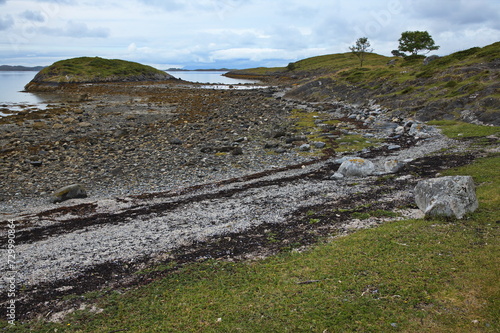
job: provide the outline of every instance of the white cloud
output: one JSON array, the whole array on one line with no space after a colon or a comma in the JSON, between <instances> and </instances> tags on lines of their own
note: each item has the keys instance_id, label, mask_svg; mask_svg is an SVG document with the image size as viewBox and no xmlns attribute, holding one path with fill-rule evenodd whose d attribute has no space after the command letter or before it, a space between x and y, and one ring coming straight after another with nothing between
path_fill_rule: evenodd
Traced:
<instances>
[{"instance_id":1,"label":"white cloud","mask_svg":"<svg viewBox=\"0 0 500 333\"><path fill-rule=\"evenodd\" d=\"M101 27L93 28L89 28L86 23L82 22L72 21L68 21L64 27L53 28L49 27L42 27L37 30L41 33L53 36L65 37L80 38L107 38L109 35L109 29Z\"/></svg>"},{"instance_id":2,"label":"white cloud","mask_svg":"<svg viewBox=\"0 0 500 333\"><path fill-rule=\"evenodd\" d=\"M250 66L283 65L302 58L327 53L348 52L348 47L360 37L368 37L376 53L390 55L391 50L396 49L401 32L409 30L427 30L440 47L439 55L462 49L489 44L498 40L500 35L500 3L496 0L376 0L361 2L346 0L125 0L34 0L12 1L0 0L2 11L0 15L0 30L9 31L0 35L0 61L6 63L28 61L38 65L37 61L90 54L113 58L123 58L150 64L176 64L180 67L199 67L217 65L230 68ZM28 58L24 54L36 55Z\"/></svg>"},{"instance_id":3,"label":"white cloud","mask_svg":"<svg viewBox=\"0 0 500 333\"><path fill-rule=\"evenodd\" d=\"M6 15L2 17L0 17L0 31L9 29L11 27L14 25L14 21L11 15Z\"/></svg>"},{"instance_id":4,"label":"white cloud","mask_svg":"<svg viewBox=\"0 0 500 333\"><path fill-rule=\"evenodd\" d=\"M40 22L44 22L45 20L45 15L40 11L27 10L20 14L21 17L30 21Z\"/></svg>"}]
</instances>

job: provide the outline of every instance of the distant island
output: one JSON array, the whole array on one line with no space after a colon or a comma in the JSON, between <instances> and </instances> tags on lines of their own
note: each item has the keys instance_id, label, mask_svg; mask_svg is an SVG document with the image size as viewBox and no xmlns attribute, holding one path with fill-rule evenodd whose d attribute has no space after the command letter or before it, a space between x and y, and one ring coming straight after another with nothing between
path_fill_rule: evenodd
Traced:
<instances>
[{"instance_id":1,"label":"distant island","mask_svg":"<svg viewBox=\"0 0 500 333\"><path fill-rule=\"evenodd\" d=\"M71 83L90 83L113 82L162 81L176 79L164 71L159 70L150 66L144 65L138 63L116 59L106 59L98 57L79 57L56 62L50 66L42 69L25 87L25 91L43 91L58 90L61 86Z\"/></svg>"},{"instance_id":2,"label":"distant island","mask_svg":"<svg viewBox=\"0 0 500 333\"><path fill-rule=\"evenodd\" d=\"M0 71L40 71L46 67L44 66L38 66L32 67L20 66L2 65L0 65Z\"/></svg>"}]
</instances>

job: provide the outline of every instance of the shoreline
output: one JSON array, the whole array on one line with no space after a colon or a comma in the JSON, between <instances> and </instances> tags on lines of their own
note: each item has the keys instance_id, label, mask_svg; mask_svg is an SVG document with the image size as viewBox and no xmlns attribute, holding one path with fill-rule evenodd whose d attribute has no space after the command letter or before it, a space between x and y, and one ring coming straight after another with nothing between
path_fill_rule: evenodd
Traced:
<instances>
[{"instance_id":1,"label":"shoreline","mask_svg":"<svg viewBox=\"0 0 500 333\"><path fill-rule=\"evenodd\" d=\"M71 183L81 183L87 187L91 196L106 197L160 191L257 172L270 167L298 163L309 159L300 157L291 147L278 155L263 147L273 138L267 138L275 128L288 127L290 120L282 109L287 105L271 98L275 88L264 88L252 90L219 90L155 84L151 85L114 84L80 85L64 91L65 101L50 104L43 110L0 118L1 129L0 152L3 158L0 166L3 188L0 198L0 211L14 213L31 202L42 204L55 189ZM232 153L235 147L241 147L241 154ZM263 100L273 101L265 107Z\"/></svg>"}]
</instances>

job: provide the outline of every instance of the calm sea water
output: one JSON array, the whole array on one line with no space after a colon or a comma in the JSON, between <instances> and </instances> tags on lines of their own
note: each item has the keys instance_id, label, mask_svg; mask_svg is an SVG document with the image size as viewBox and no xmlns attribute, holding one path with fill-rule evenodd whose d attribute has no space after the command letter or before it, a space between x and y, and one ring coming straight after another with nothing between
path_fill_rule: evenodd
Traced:
<instances>
[{"instance_id":1,"label":"calm sea water","mask_svg":"<svg viewBox=\"0 0 500 333\"><path fill-rule=\"evenodd\" d=\"M255 83L258 81L250 80L246 80L229 78L221 75L227 72L215 71L167 71L167 73L177 78L187 81L199 83L218 84L236 84Z\"/></svg>"},{"instance_id":2,"label":"calm sea water","mask_svg":"<svg viewBox=\"0 0 500 333\"><path fill-rule=\"evenodd\" d=\"M26 84L30 82L37 73L38 72L24 71L16 72L0 71L0 104L24 103L31 104L36 104L44 101L39 97L34 94L21 92Z\"/></svg>"}]
</instances>

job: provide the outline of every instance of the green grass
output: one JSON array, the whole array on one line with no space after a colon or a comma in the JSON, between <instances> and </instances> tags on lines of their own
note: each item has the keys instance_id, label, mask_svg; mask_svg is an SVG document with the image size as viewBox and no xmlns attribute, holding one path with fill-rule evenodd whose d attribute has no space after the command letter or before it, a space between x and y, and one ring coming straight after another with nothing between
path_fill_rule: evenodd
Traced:
<instances>
[{"instance_id":1,"label":"green grass","mask_svg":"<svg viewBox=\"0 0 500 333\"><path fill-rule=\"evenodd\" d=\"M291 251L259 261L238 263L213 260L188 265L154 283L123 293L114 293L96 300L96 306L105 309L100 315L78 310L59 324L35 322L15 326L12 332L173 332L494 332L500 331L500 264L500 227L498 217L500 202L500 155L476 160L474 164L456 169L444 171L444 175L473 175L481 207L464 220L452 221L429 219L390 222L376 228L364 230L319 244L304 252ZM383 211L373 211L370 215L388 215ZM306 214L309 221L313 212Z\"/></svg>"},{"instance_id":2,"label":"green grass","mask_svg":"<svg viewBox=\"0 0 500 333\"><path fill-rule=\"evenodd\" d=\"M435 120L428 123L434 125L442 129L443 133L449 137L455 139L459 138L482 137L493 135L500 135L500 127L496 126L484 126L467 123L453 120Z\"/></svg>"}]
</instances>

